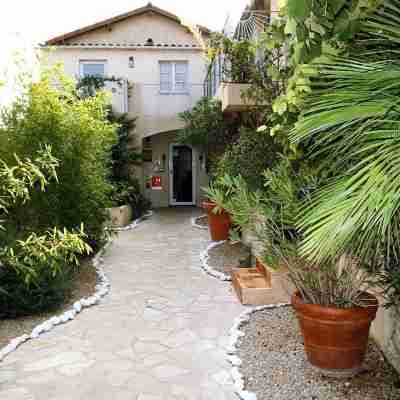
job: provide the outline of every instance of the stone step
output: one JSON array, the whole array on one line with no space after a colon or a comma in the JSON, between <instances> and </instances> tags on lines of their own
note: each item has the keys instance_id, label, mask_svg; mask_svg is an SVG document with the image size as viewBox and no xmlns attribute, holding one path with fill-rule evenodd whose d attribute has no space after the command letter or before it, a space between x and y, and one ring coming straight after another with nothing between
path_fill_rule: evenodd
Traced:
<instances>
[{"instance_id":1,"label":"stone step","mask_svg":"<svg viewBox=\"0 0 400 400\"><path fill-rule=\"evenodd\" d=\"M270 267L264 263L258 258L256 258L256 268L259 272L261 274L266 278L272 288L283 289L291 293L295 290L289 282L287 275L288 275L288 271L287 267L281 266L278 270Z\"/></svg>"},{"instance_id":2,"label":"stone step","mask_svg":"<svg viewBox=\"0 0 400 400\"><path fill-rule=\"evenodd\" d=\"M241 268L232 270L232 280L233 286L241 303L245 305L251 305L255 306L260 305L273 304L280 301L281 293L273 290L265 276L259 272L257 268Z\"/></svg>"}]
</instances>

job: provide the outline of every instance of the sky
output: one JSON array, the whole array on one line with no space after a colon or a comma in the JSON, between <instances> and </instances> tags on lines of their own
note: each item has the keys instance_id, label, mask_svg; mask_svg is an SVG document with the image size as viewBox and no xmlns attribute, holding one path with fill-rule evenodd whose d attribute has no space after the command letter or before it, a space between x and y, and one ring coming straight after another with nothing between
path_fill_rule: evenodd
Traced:
<instances>
[{"instance_id":1,"label":"sky","mask_svg":"<svg viewBox=\"0 0 400 400\"><path fill-rule=\"evenodd\" d=\"M2 0L2 9L0 19L0 33L2 40L0 47L0 81L11 82L16 69L14 59L29 60L25 63L28 68L33 58L33 50L36 45L53 37L146 5L149 0L113 0L107 1L89 0ZM227 19L235 23L249 0L152 0L153 5L171 12L179 16L185 21L202 25L214 30L222 30ZM0 106L10 95L10 89L0 89Z\"/></svg>"}]
</instances>

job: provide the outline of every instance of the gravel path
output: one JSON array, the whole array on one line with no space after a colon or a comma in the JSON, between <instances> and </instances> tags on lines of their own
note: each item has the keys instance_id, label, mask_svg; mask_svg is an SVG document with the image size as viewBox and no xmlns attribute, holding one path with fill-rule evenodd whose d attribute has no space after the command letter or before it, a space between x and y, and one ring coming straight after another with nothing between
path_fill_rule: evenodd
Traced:
<instances>
[{"instance_id":1,"label":"gravel path","mask_svg":"<svg viewBox=\"0 0 400 400\"><path fill-rule=\"evenodd\" d=\"M251 261L251 250L240 242L233 244L229 242L224 242L209 251L209 258L208 262L209 266L221 272L229 274L233 268L244 267L250 267Z\"/></svg>"},{"instance_id":2,"label":"gravel path","mask_svg":"<svg viewBox=\"0 0 400 400\"><path fill-rule=\"evenodd\" d=\"M257 393L257 400L400 400L400 382L399 377L384 359L375 344L370 343L365 363L366 371L353 379L341 380L325 378L313 371L306 361L302 339L294 312L289 308L284 308L260 311L253 314L248 324L240 329L246 334L240 343L238 356L244 361L239 371L246 377L246 390Z\"/></svg>"}]
</instances>

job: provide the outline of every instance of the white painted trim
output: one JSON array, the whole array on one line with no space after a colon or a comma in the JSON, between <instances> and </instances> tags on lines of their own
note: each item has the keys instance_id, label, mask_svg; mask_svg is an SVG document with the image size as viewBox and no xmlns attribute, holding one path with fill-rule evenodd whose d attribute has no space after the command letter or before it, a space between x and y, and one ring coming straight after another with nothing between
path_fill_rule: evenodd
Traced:
<instances>
[{"instance_id":1,"label":"white painted trim","mask_svg":"<svg viewBox=\"0 0 400 400\"><path fill-rule=\"evenodd\" d=\"M160 88L160 95L190 95L189 88L191 86L189 81L190 73L190 64L188 60L159 60L159 66ZM171 70L172 76L171 75L172 83L171 81L172 86L172 90L161 90L161 63L168 63L172 66ZM176 90L176 68L177 64L183 64L186 66L185 77L185 88L181 90Z\"/></svg>"},{"instance_id":2,"label":"white painted trim","mask_svg":"<svg viewBox=\"0 0 400 400\"><path fill-rule=\"evenodd\" d=\"M184 145L192 149L192 192L193 202L178 202L174 201L173 194L173 148L176 146L182 146L182 144L174 143L170 143L169 148L169 204L172 206L192 206L196 205L197 195L197 151L193 147L189 145Z\"/></svg>"},{"instance_id":3,"label":"white painted trim","mask_svg":"<svg viewBox=\"0 0 400 400\"><path fill-rule=\"evenodd\" d=\"M203 52L206 50L201 47L193 47L175 46L177 47L169 46L170 47L164 46L147 46L125 45L121 45L115 44L117 45L97 44L90 45L84 44L80 45L70 45L48 46L39 46L38 49L49 49L53 48L58 49L116 49L114 50L122 49L145 50L154 51L158 51L162 50L169 51L188 51Z\"/></svg>"}]
</instances>

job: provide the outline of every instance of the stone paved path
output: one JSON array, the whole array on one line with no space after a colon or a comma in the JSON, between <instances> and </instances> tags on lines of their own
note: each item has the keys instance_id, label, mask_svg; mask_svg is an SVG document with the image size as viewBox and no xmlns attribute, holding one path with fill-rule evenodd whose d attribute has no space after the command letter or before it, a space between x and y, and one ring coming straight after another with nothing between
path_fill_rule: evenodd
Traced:
<instances>
[{"instance_id":1,"label":"stone paved path","mask_svg":"<svg viewBox=\"0 0 400 400\"><path fill-rule=\"evenodd\" d=\"M229 366L225 360L225 349L232 320L243 310L231 292L230 285L209 277L200 270L199 253L207 245L208 233L191 227L190 216L199 212L194 209L171 210L157 213L133 231L121 233L106 255L104 268L111 281L113 291L99 306L85 311L69 324L59 327L39 339L27 343L0 364L0 400L231 400L236 399L229 376Z\"/></svg>"}]
</instances>

